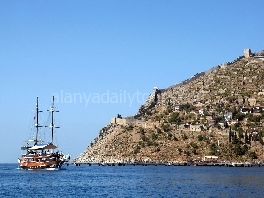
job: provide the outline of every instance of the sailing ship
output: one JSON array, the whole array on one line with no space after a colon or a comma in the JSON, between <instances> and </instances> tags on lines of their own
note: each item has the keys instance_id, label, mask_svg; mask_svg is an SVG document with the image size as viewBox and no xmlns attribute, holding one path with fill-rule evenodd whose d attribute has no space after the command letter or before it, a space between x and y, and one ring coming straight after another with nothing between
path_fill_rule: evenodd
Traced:
<instances>
[{"instance_id":1,"label":"sailing ship","mask_svg":"<svg viewBox=\"0 0 264 198\"><path fill-rule=\"evenodd\" d=\"M23 152L22 156L18 159L19 166L21 169L30 170L57 170L61 169L62 165L70 160L70 154L66 155L61 152L57 151L57 146L53 143L54 135L54 129L60 127L55 126L54 123L54 113L59 111L55 111L54 102L54 95L52 98L52 104L49 110L48 110L51 114L51 121L50 125L51 131L51 142L46 142L42 141L39 137L39 128L44 126L39 125L39 115L40 111L38 105L38 98L37 96L36 109L36 116L34 117L35 123L35 133L34 138L26 141L27 145L20 147Z\"/></svg>"}]
</instances>

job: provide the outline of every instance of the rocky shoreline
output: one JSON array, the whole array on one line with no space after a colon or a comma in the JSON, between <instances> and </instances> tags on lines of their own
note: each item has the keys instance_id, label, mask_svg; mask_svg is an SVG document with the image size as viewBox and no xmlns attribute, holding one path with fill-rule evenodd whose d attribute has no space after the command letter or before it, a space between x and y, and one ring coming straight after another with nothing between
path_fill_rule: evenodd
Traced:
<instances>
[{"instance_id":1,"label":"rocky shoreline","mask_svg":"<svg viewBox=\"0 0 264 198\"><path fill-rule=\"evenodd\" d=\"M110 161L103 162L91 161L81 162L77 162L67 163L67 165L72 164L76 166L86 165L91 166L97 165L98 166L216 166L235 167L264 167L264 161L250 162L206 162L202 161L198 162L189 161L173 162L156 162L158 161L152 162L140 162L136 161L132 162L120 162L118 159L117 161L113 161L109 162Z\"/></svg>"}]
</instances>

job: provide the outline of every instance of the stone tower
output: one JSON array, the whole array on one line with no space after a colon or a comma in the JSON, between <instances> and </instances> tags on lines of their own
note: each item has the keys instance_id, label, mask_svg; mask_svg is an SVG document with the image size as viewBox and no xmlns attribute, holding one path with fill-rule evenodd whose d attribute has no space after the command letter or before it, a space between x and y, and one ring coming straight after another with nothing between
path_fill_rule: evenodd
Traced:
<instances>
[{"instance_id":1,"label":"stone tower","mask_svg":"<svg viewBox=\"0 0 264 198\"><path fill-rule=\"evenodd\" d=\"M249 49L244 49L244 56L245 58L249 58L251 54L251 50Z\"/></svg>"}]
</instances>

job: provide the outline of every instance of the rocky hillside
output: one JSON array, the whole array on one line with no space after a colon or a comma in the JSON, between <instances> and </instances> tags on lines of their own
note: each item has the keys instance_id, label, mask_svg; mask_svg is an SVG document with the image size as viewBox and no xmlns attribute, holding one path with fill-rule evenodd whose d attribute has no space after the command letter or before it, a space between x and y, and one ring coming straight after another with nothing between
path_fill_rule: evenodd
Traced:
<instances>
[{"instance_id":1,"label":"rocky hillside","mask_svg":"<svg viewBox=\"0 0 264 198\"><path fill-rule=\"evenodd\" d=\"M206 155L217 155L220 160L231 160L241 161L264 160L263 141L264 132L262 124L264 119L264 51L257 53L251 53L250 50L245 50L244 56L240 56L232 62L228 62L217 66L206 72L197 73L191 78L186 80L179 84L163 89L155 87L145 104L140 107L136 115L122 119L120 115L112 120L107 126L100 130L99 135L80 156L73 160L74 162L129 161L174 161L197 160L201 159Z\"/></svg>"}]
</instances>

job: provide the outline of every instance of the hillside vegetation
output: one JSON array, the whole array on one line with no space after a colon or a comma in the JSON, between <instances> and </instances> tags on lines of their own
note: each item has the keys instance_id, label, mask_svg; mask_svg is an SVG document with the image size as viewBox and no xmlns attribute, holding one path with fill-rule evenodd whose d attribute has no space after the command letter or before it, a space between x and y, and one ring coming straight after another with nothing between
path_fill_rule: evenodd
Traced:
<instances>
[{"instance_id":1,"label":"hillside vegetation","mask_svg":"<svg viewBox=\"0 0 264 198\"><path fill-rule=\"evenodd\" d=\"M80 156L73 160L77 162L126 161L175 161L198 160L208 155L217 155L221 161L264 161L263 143L264 129L262 124L264 119L264 52L263 52L252 54L248 57L240 56L236 60L219 65L206 72L197 73L191 78L186 80L179 84L163 89L155 87L145 104L140 107L138 113L134 116L123 118L119 115L108 124L107 126L100 130L99 135Z\"/></svg>"}]
</instances>

